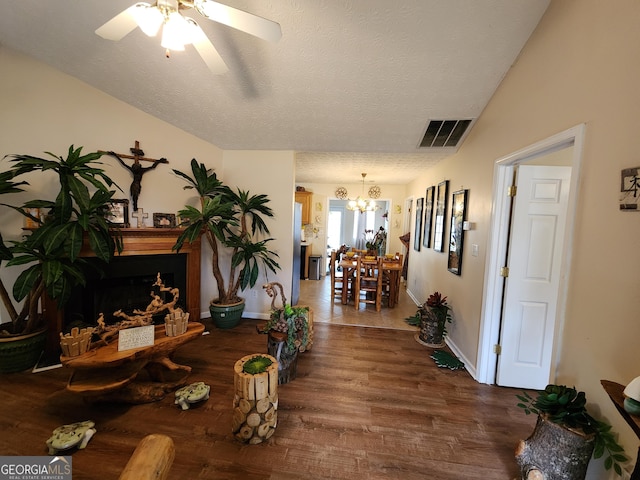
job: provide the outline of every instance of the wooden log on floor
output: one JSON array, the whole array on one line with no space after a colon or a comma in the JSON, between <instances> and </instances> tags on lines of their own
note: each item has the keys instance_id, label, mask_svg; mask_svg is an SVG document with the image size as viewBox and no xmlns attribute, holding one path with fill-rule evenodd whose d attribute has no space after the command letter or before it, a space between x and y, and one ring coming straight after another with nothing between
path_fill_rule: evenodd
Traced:
<instances>
[{"instance_id":1,"label":"wooden log on floor","mask_svg":"<svg viewBox=\"0 0 640 480\"><path fill-rule=\"evenodd\" d=\"M145 437L141 440L121 474L118 480L165 480L168 476L169 471L175 456L175 448L173 440L166 435L152 434Z\"/></svg>"},{"instance_id":2,"label":"wooden log on floor","mask_svg":"<svg viewBox=\"0 0 640 480\"><path fill-rule=\"evenodd\" d=\"M278 385L278 363L274 357L264 354L253 354L244 357L236 362L234 366L234 387L235 391L233 405L232 432L237 439L245 443L258 444L270 438L274 433L277 425ZM271 359L271 364L263 373L253 374L244 372L243 368L245 363L258 355Z\"/></svg>"}]
</instances>

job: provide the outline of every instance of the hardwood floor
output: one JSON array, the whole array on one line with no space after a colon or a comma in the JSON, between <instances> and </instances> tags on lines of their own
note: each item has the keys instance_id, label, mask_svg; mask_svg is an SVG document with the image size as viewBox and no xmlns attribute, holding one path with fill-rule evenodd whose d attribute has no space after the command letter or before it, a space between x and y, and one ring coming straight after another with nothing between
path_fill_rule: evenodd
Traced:
<instances>
[{"instance_id":1,"label":"hardwood floor","mask_svg":"<svg viewBox=\"0 0 640 480\"><path fill-rule=\"evenodd\" d=\"M516 405L515 390L477 384L465 370L453 371L437 368L430 356L432 350L415 342L413 329L371 328L323 323L323 310L315 305L315 339L313 349L300 355L297 379L279 387L278 424L274 436L262 445L243 445L232 437L233 364L243 355L266 351L266 337L256 333L254 320L244 320L233 330L219 330L205 321L210 333L180 348L175 357L176 362L193 366L191 381L204 381L211 385L211 397L199 406L183 412L173 403L173 394L158 402L143 405L89 404L65 390L68 372L62 368L33 374L29 372L1 376L0 382L1 409L0 414L0 455L46 455L45 441L59 425L90 419L96 422L97 432L86 449L73 452L73 479L117 479L140 439L151 433L167 434L175 441L176 453L169 479L425 479L436 480L485 479L513 479L518 474L513 452L517 442L530 434L536 419L524 415ZM370 317L369 305L365 313L358 312L358 318Z\"/></svg>"}]
</instances>

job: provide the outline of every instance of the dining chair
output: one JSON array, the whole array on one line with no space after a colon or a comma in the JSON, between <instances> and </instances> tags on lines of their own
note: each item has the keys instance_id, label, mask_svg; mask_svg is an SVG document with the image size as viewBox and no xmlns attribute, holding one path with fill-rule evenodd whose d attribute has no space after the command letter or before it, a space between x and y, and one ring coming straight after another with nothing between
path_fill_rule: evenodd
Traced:
<instances>
[{"instance_id":1,"label":"dining chair","mask_svg":"<svg viewBox=\"0 0 640 480\"><path fill-rule=\"evenodd\" d=\"M382 260L382 298L385 299L389 308L393 308L398 303L400 287L400 282L403 259L403 255L397 252L394 256L385 256Z\"/></svg>"},{"instance_id":2,"label":"dining chair","mask_svg":"<svg viewBox=\"0 0 640 480\"><path fill-rule=\"evenodd\" d=\"M342 271L338 269L339 258L335 249L331 249L330 266L331 290L331 294L332 302L335 297L342 298L343 289L347 287L347 282L345 282L345 278Z\"/></svg>"},{"instance_id":3,"label":"dining chair","mask_svg":"<svg viewBox=\"0 0 640 480\"><path fill-rule=\"evenodd\" d=\"M371 304L375 305L376 311L380 311L382 302L382 258L380 257L373 260L368 260L360 255L357 259L356 276L354 283L354 289L355 309L359 311L360 303Z\"/></svg>"}]
</instances>

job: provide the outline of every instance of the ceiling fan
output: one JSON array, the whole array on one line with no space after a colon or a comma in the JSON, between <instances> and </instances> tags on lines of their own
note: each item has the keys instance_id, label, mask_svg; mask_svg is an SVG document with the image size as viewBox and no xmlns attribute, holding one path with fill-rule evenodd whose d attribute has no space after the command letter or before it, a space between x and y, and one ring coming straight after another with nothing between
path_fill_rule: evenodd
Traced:
<instances>
[{"instance_id":1,"label":"ceiling fan","mask_svg":"<svg viewBox=\"0 0 640 480\"><path fill-rule=\"evenodd\" d=\"M96 34L108 40L118 41L138 27L149 36L154 36L162 29L161 45L165 48L168 58L171 50L182 51L186 44L192 44L212 72L217 75L226 72L228 68L220 55L196 21L181 14L182 10L194 9L204 17L268 41L277 42L282 36L280 24L235 8L227 6L212 0L158 0L152 4L140 2L133 5L114 17L96 30Z\"/></svg>"}]
</instances>

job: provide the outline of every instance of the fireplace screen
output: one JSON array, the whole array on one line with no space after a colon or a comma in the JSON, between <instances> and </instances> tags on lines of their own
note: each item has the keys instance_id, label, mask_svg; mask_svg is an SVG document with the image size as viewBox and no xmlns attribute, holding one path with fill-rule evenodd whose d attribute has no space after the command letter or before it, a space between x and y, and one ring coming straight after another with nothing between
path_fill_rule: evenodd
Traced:
<instances>
[{"instance_id":1,"label":"fireplace screen","mask_svg":"<svg viewBox=\"0 0 640 480\"><path fill-rule=\"evenodd\" d=\"M153 286L159 273L165 286L179 288L180 294L177 306L184 310L188 293L186 289L186 254L172 254L170 255L148 255L117 257L108 265L102 268L106 275L102 276L90 268L86 285L75 289L69 302L65 308L65 325L63 330L67 331L74 326L95 325L98 317L102 312L107 324L115 323L119 319L112 314L119 309L131 316L134 309L144 310L152 299ZM154 292L162 296L166 293L171 298L162 298L168 303L173 297L167 292ZM163 318L154 318L154 323L162 323ZM95 262L95 259L87 259Z\"/></svg>"}]
</instances>

